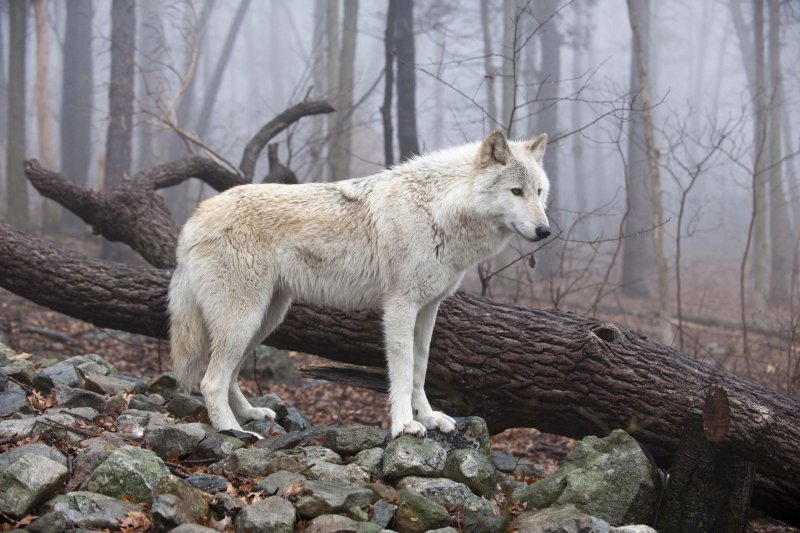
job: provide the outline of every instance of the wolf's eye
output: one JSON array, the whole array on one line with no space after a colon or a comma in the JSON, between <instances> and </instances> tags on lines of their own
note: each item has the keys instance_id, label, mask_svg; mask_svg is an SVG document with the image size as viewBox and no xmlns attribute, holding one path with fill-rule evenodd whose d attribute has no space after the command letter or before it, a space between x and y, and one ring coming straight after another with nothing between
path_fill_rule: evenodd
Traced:
<instances>
[{"instance_id":1,"label":"wolf's eye","mask_svg":"<svg viewBox=\"0 0 800 533\"><path fill-rule=\"evenodd\" d=\"M537 195L540 196L542 196L543 189L541 188L540 187L537 191Z\"/></svg>"},{"instance_id":2,"label":"wolf's eye","mask_svg":"<svg viewBox=\"0 0 800 533\"><path fill-rule=\"evenodd\" d=\"M518 196L522 196L523 194L523 190L520 188L512 188L511 191L513 195Z\"/></svg>"}]
</instances>

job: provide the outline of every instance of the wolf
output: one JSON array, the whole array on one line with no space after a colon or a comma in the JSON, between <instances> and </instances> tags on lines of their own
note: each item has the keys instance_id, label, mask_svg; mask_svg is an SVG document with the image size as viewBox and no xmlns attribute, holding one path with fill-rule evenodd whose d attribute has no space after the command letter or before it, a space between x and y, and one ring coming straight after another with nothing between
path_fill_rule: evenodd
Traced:
<instances>
[{"instance_id":1,"label":"wolf","mask_svg":"<svg viewBox=\"0 0 800 533\"><path fill-rule=\"evenodd\" d=\"M183 227L177 245L177 262L169 289L171 349L174 369L179 381L190 389L198 383L204 363L208 365L200 386L214 428L242 430L238 421L276 417L271 409L252 406L240 390L237 378L244 357L281 324L293 300L347 309L381 308L390 386L389 400L392 438L406 433L424 437L427 430L454 431L455 419L431 408L424 387L431 338L440 301L455 292L467 270L501 250L514 234L533 242L550 236L545 210L550 183L542 165L547 143L546 133L527 141L509 141L501 131L494 131L481 141L423 155L372 176L336 182L292 185L256 184L237 186L202 202Z\"/></svg>"}]
</instances>

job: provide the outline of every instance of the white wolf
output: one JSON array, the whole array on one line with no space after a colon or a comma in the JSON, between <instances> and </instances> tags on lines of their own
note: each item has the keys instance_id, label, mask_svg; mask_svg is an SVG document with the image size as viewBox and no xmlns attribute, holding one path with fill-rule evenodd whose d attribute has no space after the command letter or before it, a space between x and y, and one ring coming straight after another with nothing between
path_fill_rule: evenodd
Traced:
<instances>
[{"instance_id":1,"label":"white wolf","mask_svg":"<svg viewBox=\"0 0 800 533\"><path fill-rule=\"evenodd\" d=\"M175 372L184 386L196 386L204 362L209 365L200 385L212 424L219 429L241 429L237 420L275 418L271 409L252 407L238 387L237 376L243 357L279 326L293 300L344 308L382 308L390 383L391 436L407 433L424 436L427 428L450 432L456 427L452 418L431 408L424 387L430 341L439 303L458 288L466 270L499 251L515 233L533 242L551 234L544 211L550 183L541 165L548 137L544 133L531 141L509 141L497 130L480 142L423 155L372 176L339 182L293 185L259 184L237 186L203 202L182 229L177 248L177 264L169 290L172 354Z\"/></svg>"}]
</instances>

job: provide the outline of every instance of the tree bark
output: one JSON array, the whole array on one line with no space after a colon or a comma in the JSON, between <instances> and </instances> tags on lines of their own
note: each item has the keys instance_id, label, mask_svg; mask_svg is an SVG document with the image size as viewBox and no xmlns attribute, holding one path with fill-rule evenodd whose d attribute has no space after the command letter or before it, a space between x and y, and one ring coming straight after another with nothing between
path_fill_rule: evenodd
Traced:
<instances>
[{"instance_id":1,"label":"tree bark","mask_svg":"<svg viewBox=\"0 0 800 533\"><path fill-rule=\"evenodd\" d=\"M331 181L347 179L351 178L350 171L352 136L353 95L354 85L354 70L356 46L358 7L358 0L344 0L344 9L342 29L342 40L339 61L339 66L337 90L335 102L336 112L329 156L330 175Z\"/></svg>"},{"instance_id":2,"label":"tree bark","mask_svg":"<svg viewBox=\"0 0 800 533\"><path fill-rule=\"evenodd\" d=\"M6 177L7 181L6 202L6 219L17 227L28 230L31 226L28 208L29 204L27 186L24 176L22 164L25 156L25 141L26 135L25 104L26 71L25 64L26 46L27 2L16 1L9 4L9 84L7 104L8 114L7 130Z\"/></svg>"},{"instance_id":3,"label":"tree bark","mask_svg":"<svg viewBox=\"0 0 800 533\"><path fill-rule=\"evenodd\" d=\"M395 36L397 0L389 0L387 12L386 26L384 36L384 54L385 70L383 102L380 109L382 117L383 133L384 159L385 166L388 168L394 165L394 143L392 117L392 107L394 76Z\"/></svg>"},{"instance_id":4,"label":"tree bark","mask_svg":"<svg viewBox=\"0 0 800 533\"><path fill-rule=\"evenodd\" d=\"M628 13L634 41L634 52L638 77L640 84L645 146L649 168L650 189L652 194L650 199L653 210L651 222L653 227L653 240L658 279L658 297L661 338L662 342L669 343L674 338L670 322L671 315L669 305L669 270L664 248L664 229L663 198L660 171L659 154L656 146L650 89L649 67L645 57L643 41L650 38L649 32L643 32L641 25L641 14L636 12L634 0L628 0Z\"/></svg>"},{"instance_id":5,"label":"tree bark","mask_svg":"<svg viewBox=\"0 0 800 533\"><path fill-rule=\"evenodd\" d=\"M754 502L777 517L799 524L796 502L800 500L800 452L800 402L739 377L723 373L684 356L669 347L619 326L558 311L547 311L502 304L460 292L442 303L432 341L428 383L435 403L453 413L483 416L494 433L513 427L531 427L576 438L625 427L665 466L677 448L686 414L704 405L706 393L714 386L726 390L729 399L731 424L723 446L754 462L762 474L756 478ZM167 338L166 298L170 271L150 268L137 268L99 261L57 248L0 222L0 286L44 306L103 327ZM384 365L379 314L372 312L345 312L296 303L281 326L268 340L269 345L316 354L336 361L380 367Z\"/></svg>"},{"instance_id":6,"label":"tree bark","mask_svg":"<svg viewBox=\"0 0 800 533\"><path fill-rule=\"evenodd\" d=\"M134 87L136 9L134 0L113 0L111 12L112 29L111 34L111 68L109 90L109 120L106 144L106 160L104 190L110 190L121 184L131 170Z\"/></svg>"},{"instance_id":7,"label":"tree bark","mask_svg":"<svg viewBox=\"0 0 800 533\"><path fill-rule=\"evenodd\" d=\"M61 120L59 121L61 154L61 167L65 173L79 185L83 187L87 187L91 157L91 120L93 93L92 58L92 0L72 0L65 3L66 11L66 19L63 52L63 77L61 101ZM75 215L63 209L61 223L63 229L76 233L83 226Z\"/></svg>"},{"instance_id":8,"label":"tree bark","mask_svg":"<svg viewBox=\"0 0 800 533\"><path fill-rule=\"evenodd\" d=\"M413 2L408 0L397 1L395 35L397 66L397 130L400 161L404 161L419 153L419 148L416 119L416 77Z\"/></svg>"}]
</instances>

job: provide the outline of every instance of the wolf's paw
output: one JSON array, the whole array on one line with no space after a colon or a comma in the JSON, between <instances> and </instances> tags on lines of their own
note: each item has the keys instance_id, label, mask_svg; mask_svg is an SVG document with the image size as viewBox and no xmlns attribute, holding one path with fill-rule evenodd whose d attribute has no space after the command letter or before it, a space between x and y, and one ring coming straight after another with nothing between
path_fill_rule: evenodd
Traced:
<instances>
[{"instance_id":1,"label":"wolf's paw","mask_svg":"<svg viewBox=\"0 0 800 533\"><path fill-rule=\"evenodd\" d=\"M437 429L444 433L449 433L455 430L456 426L456 421L451 417L439 411L431 411L430 414L416 417L417 420L429 430Z\"/></svg>"},{"instance_id":2,"label":"wolf's paw","mask_svg":"<svg viewBox=\"0 0 800 533\"><path fill-rule=\"evenodd\" d=\"M244 419L249 420L259 420L266 419L275 420L276 414L272 409L261 407L252 407L245 409L242 414Z\"/></svg>"},{"instance_id":3,"label":"wolf's paw","mask_svg":"<svg viewBox=\"0 0 800 533\"><path fill-rule=\"evenodd\" d=\"M427 432L425 427L420 423L414 420L404 424L393 424L391 432L393 438L408 434L424 438Z\"/></svg>"}]
</instances>

